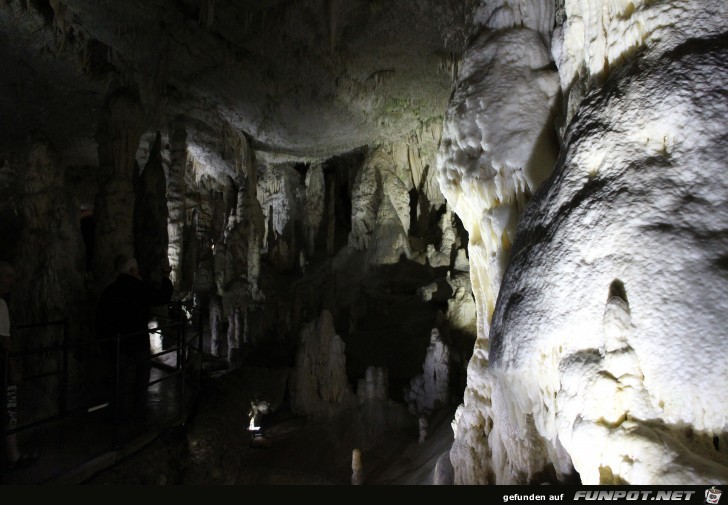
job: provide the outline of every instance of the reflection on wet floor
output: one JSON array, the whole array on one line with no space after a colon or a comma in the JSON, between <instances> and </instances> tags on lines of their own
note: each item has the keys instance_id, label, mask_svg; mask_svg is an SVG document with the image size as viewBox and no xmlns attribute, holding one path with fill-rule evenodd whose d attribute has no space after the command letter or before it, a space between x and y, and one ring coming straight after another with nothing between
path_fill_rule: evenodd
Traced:
<instances>
[{"instance_id":1,"label":"reflection on wet floor","mask_svg":"<svg viewBox=\"0 0 728 505\"><path fill-rule=\"evenodd\" d=\"M184 422L187 411L196 393L191 381L183 382L183 375L174 373L177 369L161 361L152 368L146 416L137 418L124 425L114 423L109 406L74 414L64 419L18 432L19 445L26 451L36 451L41 457L29 466L8 472L0 476L0 485L79 484L101 470L108 468L129 454L137 451L153 441L163 432L170 427Z\"/></svg>"}]
</instances>

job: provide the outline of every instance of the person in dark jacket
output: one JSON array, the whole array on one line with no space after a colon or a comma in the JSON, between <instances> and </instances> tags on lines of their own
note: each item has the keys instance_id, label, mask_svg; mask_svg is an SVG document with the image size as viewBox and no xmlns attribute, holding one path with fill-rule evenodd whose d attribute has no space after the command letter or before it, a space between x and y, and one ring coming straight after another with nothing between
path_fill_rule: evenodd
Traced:
<instances>
[{"instance_id":1,"label":"person in dark jacket","mask_svg":"<svg viewBox=\"0 0 728 505\"><path fill-rule=\"evenodd\" d=\"M123 422L144 414L151 369L151 358L150 337L148 327L151 318L150 307L169 304L173 291L173 286L168 277L170 272L169 268L162 268L161 286L156 286L141 279L137 259L122 257L116 260L118 277L105 288L100 297L96 313L96 327L97 337L101 339L103 352L106 358L107 378L111 385L118 384L115 396L118 402L116 411ZM117 370L119 375L117 384L116 379ZM116 358L118 352L118 368Z\"/></svg>"}]
</instances>

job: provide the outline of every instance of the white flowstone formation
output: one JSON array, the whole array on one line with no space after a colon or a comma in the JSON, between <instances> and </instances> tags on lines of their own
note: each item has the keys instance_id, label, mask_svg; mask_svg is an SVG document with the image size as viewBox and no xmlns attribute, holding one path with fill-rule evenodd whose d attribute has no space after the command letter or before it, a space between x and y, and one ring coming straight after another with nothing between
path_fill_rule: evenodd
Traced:
<instances>
[{"instance_id":1,"label":"white flowstone formation","mask_svg":"<svg viewBox=\"0 0 728 505\"><path fill-rule=\"evenodd\" d=\"M468 371L468 385L454 424L456 437L451 454L456 483L526 483L567 480L575 470L584 484L690 484L728 481L728 456L717 449L728 428L728 364L713 358L725 348L724 314L728 308L725 262L728 246L723 238L728 222L724 199L728 184L725 175L728 53L723 35L728 7L723 1L704 0L686 10L680 2L565 2L562 22L554 37L554 53L565 99L563 153L553 175L524 212L505 273L501 250L486 245L513 241L513 214L499 209L507 192L490 170L490 156L534 152L534 145L519 141L519 125L544 116L525 109L495 108L509 113L498 126L501 142L490 144L493 107L486 122L469 104L494 102L504 88L528 93L513 76L499 75L502 81L477 89L475 83L496 78L497 61L507 61L513 47L476 43L468 54L446 123L439 173L444 192L470 233L471 276L478 306L478 339ZM524 37L518 46L524 51L537 32L505 26L491 38ZM533 194L541 178L514 178L515 186ZM540 4L519 2L526 26ZM526 63L539 53L534 42L519 62ZM497 48L501 55L488 65L485 56Z\"/></svg>"},{"instance_id":2,"label":"white flowstone formation","mask_svg":"<svg viewBox=\"0 0 728 505\"><path fill-rule=\"evenodd\" d=\"M466 52L459 74L459 81L447 112L438 159L438 177L443 193L469 233L470 275L477 313L477 338L468 369L468 382L453 450L453 462L456 483L492 483L494 470L501 480L499 461L491 461L490 418L495 407L489 400L493 386L488 367L488 340L489 324L515 233L516 223L528 200L551 170L557 151L551 126L559 90L557 74L550 68L551 60L542 15L554 16L549 10L534 12L522 1L513 7L508 4L484 5L478 18L485 27Z\"/></svg>"},{"instance_id":3,"label":"white flowstone formation","mask_svg":"<svg viewBox=\"0 0 728 505\"><path fill-rule=\"evenodd\" d=\"M462 221L469 234L469 249L471 276L481 318L479 331L484 332L493 309L515 231L517 219L530 196L549 173L556 156L556 148L550 140L552 112L558 93L558 82L556 73L548 69L551 60L541 34L525 27L495 32L485 31L475 41L466 55L460 73L460 82L448 110L438 162L440 184L450 204Z\"/></svg>"}]
</instances>

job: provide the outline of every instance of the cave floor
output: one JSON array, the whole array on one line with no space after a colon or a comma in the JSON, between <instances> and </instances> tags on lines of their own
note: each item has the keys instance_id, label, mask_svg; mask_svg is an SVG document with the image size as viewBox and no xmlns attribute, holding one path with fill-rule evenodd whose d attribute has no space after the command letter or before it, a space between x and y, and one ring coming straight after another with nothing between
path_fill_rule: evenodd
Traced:
<instances>
[{"instance_id":1,"label":"cave floor","mask_svg":"<svg viewBox=\"0 0 728 505\"><path fill-rule=\"evenodd\" d=\"M146 417L119 427L115 434L113 423L109 419L108 407L89 412L85 411L20 431L18 435L19 447L25 452L36 452L40 457L29 466L0 474L0 485L81 484L97 473L113 466L122 460L146 447L173 427L184 422L186 414L181 407L180 383L182 378L178 376L153 384L149 390ZM153 367L151 380L161 378L166 372Z\"/></svg>"},{"instance_id":2,"label":"cave floor","mask_svg":"<svg viewBox=\"0 0 728 505\"><path fill-rule=\"evenodd\" d=\"M147 417L120 431L120 444L113 444L113 426L106 418L105 409L79 414L63 420L22 431L18 435L21 448L26 451L37 451L41 457L31 465L0 476L0 485L142 484L183 484L169 474L169 468L155 467L155 462L174 459L178 447L186 446L184 424L187 416L180 408L180 390L173 380L164 380L150 387ZM291 484L328 485L349 485L351 477L350 460L333 461L322 449L322 427L313 429L300 418L287 418L266 428L265 438L272 444L266 447L254 447L244 443L238 454L237 464L252 470L236 484L268 485ZM418 443L418 433L408 430L395 430L382 437L380 442L363 452L365 485L431 484L437 457L449 450L453 437L450 425L454 411L446 409L431 420L429 437L422 443ZM339 433L336 444L348 445L349 426L326 427ZM199 484L208 480L199 476L191 484ZM320 457L311 459L317 452ZM331 463L320 463L328 459Z\"/></svg>"}]
</instances>

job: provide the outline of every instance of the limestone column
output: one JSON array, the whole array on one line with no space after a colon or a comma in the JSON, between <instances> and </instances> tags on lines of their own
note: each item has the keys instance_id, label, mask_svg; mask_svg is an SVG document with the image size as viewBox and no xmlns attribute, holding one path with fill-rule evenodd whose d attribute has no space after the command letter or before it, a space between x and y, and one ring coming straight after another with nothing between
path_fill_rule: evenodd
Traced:
<instances>
[{"instance_id":1,"label":"limestone column","mask_svg":"<svg viewBox=\"0 0 728 505\"><path fill-rule=\"evenodd\" d=\"M133 184L133 179L135 168L135 157L143 127L144 116L138 93L128 88L121 88L112 93L108 98L103 110L97 135L99 162L99 192L96 199L95 210L95 245L93 271L97 289L101 290L107 282L113 279L115 270L114 259L119 254L134 255L133 218L135 198Z\"/></svg>"},{"instance_id":2,"label":"limestone column","mask_svg":"<svg viewBox=\"0 0 728 505\"><path fill-rule=\"evenodd\" d=\"M169 176L167 182L167 203L169 216L168 229L168 250L170 265L172 269L170 277L175 286L179 286L182 272L182 263L181 259L183 247L185 214L185 193L186 189L185 178L185 170L188 162L187 151L187 134L183 125L177 124L173 128L170 140L170 161Z\"/></svg>"},{"instance_id":3,"label":"limestone column","mask_svg":"<svg viewBox=\"0 0 728 505\"><path fill-rule=\"evenodd\" d=\"M134 226L135 252L143 278L155 281L159 280L160 268L167 265L169 261L167 256L168 244L168 211L166 195L167 185L161 154L161 135L158 131L156 139L150 152L148 161L138 180L135 190Z\"/></svg>"},{"instance_id":4,"label":"limestone column","mask_svg":"<svg viewBox=\"0 0 728 505\"><path fill-rule=\"evenodd\" d=\"M86 292L84 282L84 249L80 227L80 209L74 206L71 198L64 185L63 171L54 147L42 136L34 133L23 155L25 166L21 173L18 208L22 222L22 229L17 246L17 256L14 260L17 280L11 299L11 308L15 314L14 323L39 323L68 319L69 336L84 334L86 327ZM41 380L28 382L25 392L26 398L33 398L27 406L43 415L55 415L58 411L59 388L63 385L58 375ZM29 330L17 329L19 338L33 348L62 344L62 325L36 327ZM72 350L68 362L70 376L64 408L73 408L82 395L78 382L80 371L77 350ZM48 371L36 357L24 361L25 375L30 376Z\"/></svg>"},{"instance_id":5,"label":"limestone column","mask_svg":"<svg viewBox=\"0 0 728 505\"><path fill-rule=\"evenodd\" d=\"M218 295L210 298L209 307L210 342L210 351L213 356L222 357L223 353L223 350L227 348L227 344L223 344L222 310L222 305Z\"/></svg>"},{"instance_id":6,"label":"limestone column","mask_svg":"<svg viewBox=\"0 0 728 505\"><path fill-rule=\"evenodd\" d=\"M26 165L21 178L19 210L23 221L23 227L19 241L16 267L18 280L13 296L13 305L17 313L16 322L37 322L59 319L69 316L79 322L78 304L84 297L84 252L80 228L80 210L73 208L71 200L64 187L63 172L53 146L42 135L36 134L30 139L25 155Z\"/></svg>"},{"instance_id":7,"label":"limestone column","mask_svg":"<svg viewBox=\"0 0 728 505\"><path fill-rule=\"evenodd\" d=\"M316 240L320 230L323 219L325 198L325 180L322 164L315 164L308 169L305 182L306 188L306 195L304 217L304 225L306 236L306 254L311 258L315 252Z\"/></svg>"}]
</instances>

